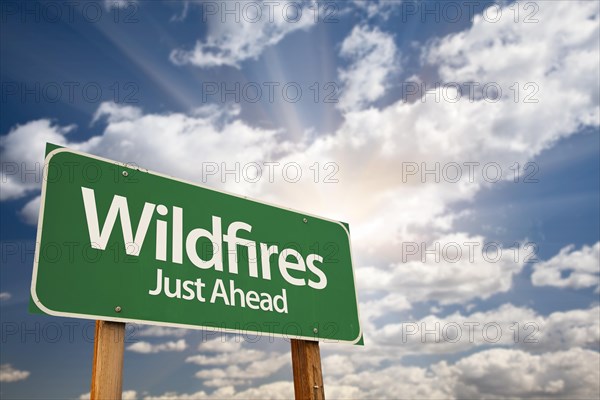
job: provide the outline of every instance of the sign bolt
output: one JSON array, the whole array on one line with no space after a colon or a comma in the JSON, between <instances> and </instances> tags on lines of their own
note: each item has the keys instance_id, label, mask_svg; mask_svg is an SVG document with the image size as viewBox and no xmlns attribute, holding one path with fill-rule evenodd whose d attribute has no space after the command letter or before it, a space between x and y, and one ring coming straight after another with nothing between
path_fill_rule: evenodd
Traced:
<instances>
[{"instance_id":1,"label":"sign bolt","mask_svg":"<svg viewBox=\"0 0 600 400\"><path fill-rule=\"evenodd\" d=\"M115 312L120 313L122 309L120 306L116 306L115 308Z\"/></svg>"},{"instance_id":2,"label":"sign bolt","mask_svg":"<svg viewBox=\"0 0 600 400\"><path fill-rule=\"evenodd\" d=\"M126 177L128 176L128 172L127 171L123 171L122 174L125 178Z\"/></svg>"},{"instance_id":3,"label":"sign bolt","mask_svg":"<svg viewBox=\"0 0 600 400\"><path fill-rule=\"evenodd\" d=\"M317 328L313 328L313 331L316 335L318 333L318 329Z\"/></svg>"},{"instance_id":4,"label":"sign bolt","mask_svg":"<svg viewBox=\"0 0 600 400\"><path fill-rule=\"evenodd\" d=\"M308 222L307 218L303 218L303 222L306 223Z\"/></svg>"}]
</instances>

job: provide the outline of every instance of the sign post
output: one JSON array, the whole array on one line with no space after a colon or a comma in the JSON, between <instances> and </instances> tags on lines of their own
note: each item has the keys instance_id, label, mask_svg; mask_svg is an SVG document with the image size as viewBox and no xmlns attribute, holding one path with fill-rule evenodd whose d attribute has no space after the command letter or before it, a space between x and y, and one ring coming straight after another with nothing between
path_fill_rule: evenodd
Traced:
<instances>
[{"instance_id":1,"label":"sign post","mask_svg":"<svg viewBox=\"0 0 600 400\"><path fill-rule=\"evenodd\" d=\"M296 393L301 398L323 398L318 341L363 345L359 319L348 224L211 189L178 179L69 149L48 145L45 162L31 290L30 311L49 315L97 320L92 395L110 387L112 395L119 396L123 351L122 335L114 336L128 322L233 333L266 335L291 339ZM113 329L113 337L104 335L107 328Z\"/></svg>"},{"instance_id":2,"label":"sign post","mask_svg":"<svg viewBox=\"0 0 600 400\"><path fill-rule=\"evenodd\" d=\"M122 396L122 375L125 331L125 323L104 321L96 321L92 374L90 396L92 400L116 399L120 400Z\"/></svg>"},{"instance_id":3,"label":"sign post","mask_svg":"<svg viewBox=\"0 0 600 400\"><path fill-rule=\"evenodd\" d=\"M291 346L295 398L298 400L324 400L324 388L321 367L321 361L318 341L311 341L291 339Z\"/></svg>"}]
</instances>

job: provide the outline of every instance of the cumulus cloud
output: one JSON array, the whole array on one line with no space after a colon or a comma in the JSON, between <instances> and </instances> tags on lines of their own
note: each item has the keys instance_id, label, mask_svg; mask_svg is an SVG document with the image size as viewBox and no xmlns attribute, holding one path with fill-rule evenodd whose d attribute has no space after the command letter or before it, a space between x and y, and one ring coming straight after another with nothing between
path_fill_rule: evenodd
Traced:
<instances>
[{"instance_id":1,"label":"cumulus cloud","mask_svg":"<svg viewBox=\"0 0 600 400\"><path fill-rule=\"evenodd\" d=\"M19 370L12 367L11 364L2 364L0 367L0 382L14 382L27 379L31 373L29 371Z\"/></svg>"},{"instance_id":2,"label":"cumulus cloud","mask_svg":"<svg viewBox=\"0 0 600 400\"><path fill-rule=\"evenodd\" d=\"M537 17L541 23L515 23L512 18L502 18L496 23L487 23L481 15L475 16L472 27L468 30L433 41L424 55L428 63L437 67L440 77L446 82L495 82L506 91L517 81L520 85L532 83L539 89L538 104L531 107L521 99L515 102L510 94L502 98L511 98L505 105L505 117L497 116L494 122L499 125L488 139L501 142L515 150L535 154L584 125L598 126L599 120L599 85L597 56L599 43L598 3L581 1L576 3L562 2L540 5ZM520 133L513 132L518 124ZM535 112L535 117L530 117L528 112Z\"/></svg>"},{"instance_id":3,"label":"cumulus cloud","mask_svg":"<svg viewBox=\"0 0 600 400\"><path fill-rule=\"evenodd\" d=\"M535 264L533 273L531 279L534 286L552 286L556 287L578 289L596 286L598 292L600 288L600 242L592 246L584 246L579 250L575 250L575 245L570 245L561 249L560 252L549 260Z\"/></svg>"},{"instance_id":4,"label":"cumulus cloud","mask_svg":"<svg viewBox=\"0 0 600 400\"><path fill-rule=\"evenodd\" d=\"M140 397L137 392L138 391L132 390L122 391L122 400L136 400L140 398ZM89 400L91 396L92 395L88 392L79 396L79 400Z\"/></svg>"},{"instance_id":5,"label":"cumulus cloud","mask_svg":"<svg viewBox=\"0 0 600 400\"><path fill-rule=\"evenodd\" d=\"M521 350L507 349L489 349L460 359L452 365L443 361L426 368L395 365L379 369L365 370L331 379L325 387L327 397L380 398L394 398L399 394L407 398L428 398L433 399L464 398L488 398L492 399L512 397L519 398L596 398L599 393L599 357L596 351L574 348L567 351L553 352L534 355Z\"/></svg>"},{"instance_id":6,"label":"cumulus cloud","mask_svg":"<svg viewBox=\"0 0 600 400\"><path fill-rule=\"evenodd\" d=\"M443 364L439 366L439 374L449 374L454 380L453 384L455 396L461 398L504 398L508 397L529 398L597 398L600 394L600 357L596 351L576 349L538 355L532 355L523 351L506 349L494 349L474 354L459 361L446 369Z\"/></svg>"},{"instance_id":7,"label":"cumulus cloud","mask_svg":"<svg viewBox=\"0 0 600 400\"><path fill-rule=\"evenodd\" d=\"M134 106L120 105L110 102L102 102L94 114L92 121L92 125L93 124L105 116L109 123L115 123L123 121L131 120L140 118L143 114L139 108Z\"/></svg>"},{"instance_id":8,"label":"cumulus cloud","mask_svg":"<svg viewBox=\"0 0 600 400\"><path fill-rule=\"evenodd\" d=\"M339 105L343 110L355 110L360 109L383 96L392 74L400 71L398 60L398 51L392 35L381 31L377 28L370 28L366 26L355 26L349 36L344 39L341 46L340 55L345 58L350 60L350 66L339 71L339 76L343 86L342 94Z\"/></svg>"},{"instance_id":9,"label":"cumulus cloud","mask_svg":"<svg viewBox=\"0 0 600 400\"><path fill-rule=\"evenodd\" d=\"M458 312L441 317L430 315L419 320L385 324L371 335L375 346L383 346L383 352L401 343L400 354L443 354L460 352L484 346L511 346L535 353L570 349L575 347L597 349L600 344L600 322L597 317L600 312L600 307L595 307L584 310L574 310L552 313L547 316L540 315L530 308L518 307L511 304L505 304L496 309L464 315Z\"/></svg>"},{"instance_id":10,"label":"cumulus cloud","mask_svg":"<svg viewBox=\"0 0 600 400\"><path fill-rule=\"evenodd\" d=\"M212 387L238 386L250 384L255 380L269 377L286 365L290 365L291 360L288 352L282 353L245 348L239 335L215 337L209 340L203 340L198 347L199 354L187 357L185 362L205 367L196 373L196 377L202 380L205 386Z\"/></svg>"},{"instance_id":11,"label":"cumulus cloud","mask_svg":"<svg viewBox=\"0 0 600 400\"><path fill-rule=\"evenodd\" d=\"M200 391L193 393L186 393L168 392L158 396L147 396L143 398L146 400L190 400L194 399L202 400L239 399L239 400L252 398L257 399L273 400L278 399L288 399L293 398L293 384L290 382L271 382L273 383L264 384L254 388L250 388L242 391L236 391L233 386L224 386L210 393L204 391Z\"/></svg>"},{"instance_id":12,"label":"cumulus cloud","mask_svg":"<svg viewBox=\"0 0 600 400\"><path fill-rule=\"evenodd\" d=\"M165 327L163 326L138 325L134 325L134 334L144 337L182 337L186 335L190 331L186 329Z\"/></svg>"},{"instance_id":13,"label":"cumulus cloud","mask_svg":"<svg viewBox=\"0 0 600 400\"><path fill-rule=\"evenodd\" d=\"M0 292L0 301L5 301L9 300L12 296L9 292Z\"/></svg>"},{"instance_id":14,"label":"cumulus cloud","mask_svg":"<svg viewBox=\"0 0 600 400\"><path fill-rule=\"evenodd\" d=\"M7 135L0 138L2 160L16 168L14 172L3 165L2 174L2 200L22 197L41 188L45 143L49 142L111 158L200 183L209 183L226 188L242 188L234 179L223 184L220 174L212 175L204 174L203 168L196 167L199 158L220 168L223 162L229 169L236 163L247 164L251 162L275 159L272 155L287 145L282 141L276 141L279 131L254 128L240 120L233 118L238 111L234 108L224 108L220 112L209 115L201 109L189 116L177 113L163 114L143 114L139 108L102 102L93 120L106 119L107 126L103 134L82 142L69 141L67 135L75 127L71 126L61 127L46 119L32 121L14 128ZM28 221L37 222L36 212L39 201L34 199L21 213ZM247 195L256 187L246 183ZM146 154L155 154L150 160ZM227 153L222 152L224 148L228 149Z\"/></svg>"},{"instance_id":15,"label":"cumulus cloud","mask_svg":"<svg viewBox=\"0 0 600 400\"><path fill-rule=\"evenodd\" d=\"M154 344L144 341L140 341L132 344L127 347L127 350L139 353L148 354L163 352L179 352L183 351L187 348L187 344L185 339L181 339L177 341L169 341L164 343Z\"/></svg>"},{"instance_id":16,"label":"cumulus cloud","mask_svg":"<svg viewBox=\"0 0 600 400\"><path fill-rule=\"evenodd\" d=\"M393 365L377 369L354 371L343 366L343 359L324 358L324 371L330 370L325 386L326 398L373 398L390 399L397 398L399 394L407 398L447 399L456 398L477 398L498 399L510 397L519 398L597 398L600 393L600 358L596 351L574 348L569 350L536 354L514 349L489 349L460 359L453 363L444 361L436 363L427 368ZM167 392L157 396L138 396L147 400L235 399L255 398L274 399L293 398L293 382L278 381L239 391L232 386L224 386L211 392L201 391L190 393ZM336 374L331 368L344 367L345 374Z\"/></svg>"},{"instance_id":17,"label":"cumulus cloud","mask_svg":"<svg viewBox=\"0 0 600 400\"><path fill-rule=\"evenodd\" d=\"M202 369L195 374L196 377L204 380L205 385L210 386L237 385L246 383L256 379L265 378L270 376L286 365L291 367L291 358L289 354L285 354L269 353L257 360L246 363L241 362L237 364L227 366L226 368L214 368Z\"/></svg>"},{"instance_id":18,"label":"cumulus cloud","mask_svg":"<svg viewBox=\"0 0 600 400\"><path fill-rule=\"evenodd\" d=\"M75 125L65 126L58 126L52 120L42 119L15 126L7 134L0 137L0 157L2 161L2 168L0 174L2 189L0 193L0 201L22 198L30 192L40 190L42 179L44 150L46 141L61 145L66 144L68 140L65 136L74 129Z\"/></svg>"},{"instance_id":19,"label":"cumulus cloud","mask_svg":"<svg viewBox=\"0 0 600 400\"><path fill-rule=\"evenodd\" d=\"M180 48L172 51L170 55L171 61L177 65L184 65L188 64L205 68L211 67L226 66L240 67L241 62L250 59L257 59L265 49L278 43L287 35L295 31L309 29L314 23L314 17L308 9L312 2L306 0L294 1L268 2L258 1L249 6L242 2L231 3L231 7L225 3L212 3L215 9L206 8L207 23L209 30L206 40L198 40L193 48L189 49ZM227 16L224 23L222 19L223 13L226 9L235 11L238 21L234 15Z\"/></svg>"},{"instance_id":20,"label":"cumulus cloud","mask_svg":"<svg viewBox=\"0 0 600 400\"><path fill-rule=\"evenodd\" d=\"M523 246L512 249L504 248L486 242L482 236L470 236L464 233L455 233L442 236L429 243L404 243L400 250L402 262L394 263L384 270L371 267L358 270L358 285L367 291L383 289L390 292L397 290L413 302L432 300L441 304L464 303L477 298L486 299L494 294L508 291L512 286L512 278L523 269L525 257L515 258L515 254L524 254ZM417 252L418 259L411 258L407 255Z\"/></svg>"},{"instance_id":21,"label":"cumulus cloud","mask_svg":"<svg viewBox=\"0 0 600 400\"><path fill-rule=\"evenodd\" d=\"M39 211L41 203L41 196L35 196L34 198L27 202L25 206L20 210L20 215L24 222L31 225L36 225L38 221Z\"/></svg>"},{"instance_id":22,"label":"cumulus cloud","mask_svg":"<svg viewBox=\"0 0 600 400\"><path fill-rule=\"evenodd\" d=\"M198 347L198 350L202 352L223 353L234 353L238 351L242 348L242 342L239 336L221 336L201 342Z\"/></svg>"},{"instance_id":23,"label":"cumulus cloud","mask_svg":"<svg viewBox=\"0 0 600 400\"><path fill-rule=\"evenodd\" d=\"M380 17L387 21L392 11L400 5L402 1L376 0L353 0L353 4L357 9L365 12L368 19L369 18Z\"/></svg>"},{"instance_id":24,"label":"cumulus cloud","mask_svg":"<svg viewBox=\"0 0 600 400\"><path fill-rule=\"evenodd\" d=\"M242 364L260 360L266 358L266 354L262 351L247 349L243 351L227 352L212 356L208 356L201 354L186 358L186 362L201 365L229 365L237 363Z\"/></svg>"}]
</instances>

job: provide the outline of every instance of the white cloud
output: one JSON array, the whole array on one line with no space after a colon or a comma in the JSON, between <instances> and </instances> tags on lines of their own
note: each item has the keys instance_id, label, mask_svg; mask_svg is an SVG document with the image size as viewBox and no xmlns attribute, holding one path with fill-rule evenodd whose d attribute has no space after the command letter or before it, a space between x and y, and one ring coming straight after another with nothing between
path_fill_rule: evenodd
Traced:
<instances>
[{"instance_id":1,"label":"white cloud","mask_svg":"<svg viewBox=\"0 0 600 400\"><path fill-rule=\"evenodd\" d=\"M131 120L140 118L143 115L140 109L134 106L120 105L110 102L104 102L100 104L92 119L92 124L96 122L102 118L102 117L106 117L109 123L117 123L123 121Z\"/></svg>"},{"instance_id":2,"label":"white cloud","mask_svg":"<svg viewBox=\"0 0 600 400\"><path fill-rule=\"evenodd\" d=\"M251 7L242 1L233 3L226 9L233 10L235 6L237 10L236 16L231 15L225 17L224 11L227 3L213 3L217 12L207 12L209 32L205 41L198 40L192 49L177 49L171 52L170 57L171 61L179 66L187 64L203 67L231 66L239 68L242 61L250 59L257 59L265 49L278 43L287 35L295 31L310 28L314 23L314 17L307 7L311 4L310 0L294 1L269 2L255 1ZM226 22L221 22L223 16ZM237 15L239 22L235 20Z\"/></svg>"},{"instance_id":3,"label":"white cloud","mask_svg":"<svg viewBox=\"0 0 600 400\"><path fill-rule=\"evenodd\" d=\"M390 323L379 328L370 335L376 349L381 345L383 353L400 344L400 354L434 354L455 353L483 346L515 346L531 352L542 352L564 350L576 347L596 349L600 346L600 322L597 317L600 313L600 307L595 307L585 310L572 310L565 312L555 312L545 317L528 308L518 307L511 304L504 304L497 309L465 315L458 312L442 317L431 315L419 320L410 320L400 323Z\"/></svg>"},{"instance_id":4,"label":"white cloud","mask_svg":"<svg viewBox=\"0 0 600 400\"><path fill-rule=\"evenodd\" d=\"M567 351L552 352L535 355L521 350L505 349L490 349L460 359L454 363L438 362L427 368L397 365L391 365L383 368L355 371L347 368L340 357L324 359L324 371L331 371L326 374L325 389L326 398L370 398L393 399L399 397L425 399L476 398L497 399L510 397L519 398L597 398L600 393L600 357L596 351L574 348ZM293 397L293 382L277 381L237 392L233 386L224 386L209 393L202 391L191 393L168 392L158 396L138 396L148 400L235 399L257 398L272 399L285 399ZM343 374L330 370L336 367L345 369Z\"/></svg>"},{"instance_id":5,"label":"white cloud","mask_svg":"<svg viewBox=\"0 0 600 400\"><path fill-rule=\"evenodd\" d=\"M142 114L140 109L128 106L123 107L103 102L94 116L95 121L105 116L108 125L103 134L82 142L69 142L66 134L75 128L71 126L61 127L48 120L36 120L16 127L0 139L2 147L0 154L3 160L1 197L5 200L22 197L41 188L45 143L49 142L134 164L160 172L164 172L200 183L207 183L240 191L241 186L232 179L223 184L220 174L212 175L204 174L202 167L189 168L200 159L215 165L220 169L223 162L227 168L233 168L236 162L245 165L251 162L273 160L273 154L287 144L276 140L278 131L254 128L239 120L232 120L239 110L235 108L222 108L219 112L208 115L202 110L198 110L191 116L176 113L166 114ZM28 222L37 222L37 208L39 201L34 199L21 212ZM245 183L247 194L253 194L257 189L256 185ZM6 164L14 165L14 173ZM150 160L146 154L155 154ZM224 148L228 149L228 153L222 153Z\"/></svg>"},{"instance_id":6,"label":"white cloud","mask_svg":"<svg viewBox=\"0 0 600 400\"><path fill-rule=\"evenodd\" d=\"M223 353L234 353L239 351L242 347L242 342L240 336L222 336L204 341L201 342L198 347L198 350L202 352Z\"/></svg>"},{"instance_id":7,"label":"white cloud","mask_svg":"<svg viewBox=\"0 0 600 400\"><path fill-rule=\"evenodd\" d=\"M400 71L397 48L391 35L381 31L377 28L370 28L366 26L355 26L350 34L342 43L340 53L342 57L350 60L350 64L347 68L339 70L339 76L343 86L342 94L339 105L344 110L357 110L363 108L383 96L391 78L392 74Z\"/></svg>"},{"instance_id":8,"label":"white cloud","mask_svg":"<svg viewBox=\"0 0 600 400\"><path fill-rule=\"evenodd\" d=\"M186 335L190 330L178 328L171 328L162 326L140 325L136 325L136 328L133 333L143 337L182 337Z\"/></svg>"},{"instance_id":9,"label":"white cloud","mask_svg":"<svg viewBox=\"0 0 600 400\"><path fill-rule=\"evenodd\" d=\"M213 386L212 383L217 382L221 383L221 380L226 380L229 382L246 382L254 379L265 378L270 376L286 365L291 367L291 358L289 354L281 354L271 353L262 359L255 361L243 366L237 365L231 365L225 368L202 369L194 375L198 378L203 379L208 386Z\"/></svg>"},{"instance_id":10,"label":"white cloud","mask_svg":"<svg viewBox=\"0 0 600 400\"><path fill-rule=\"evenodd\" d=\"M515 261L515 254L524 254L523 246L513 249L501 248L490 245L482 236L472 236L462 233L455 233L442 236L424 246L419 259L406 258L406 262L398 262L393 264L372 281L372 290L398 291L412 302L427 301L436 301L443 305L455 303L465 303L473 299L486 299L495 294L508 291L512 286L512 278L522 271L524 264L524 258L520 257ZM364 276L373 273L370 268L358 272L360 282ZM397 249L406 256L409 252L409 247L405 245L406 251Z\"/></svg>"},{"instance_id":11,"label":"white cloud","mask_svg":"<svg viewBox=\"0 0 600 400\"><path fill-rule=\"evenodd\" d=\"M183 3L181 12L178 14L173 15L170 20L172 22L180 21L184 21L187 17L188 13L189 13L190 1L186 0L185 0L181 3Z\"/></svg>"},{"instance_id":12,"label":"white cloud","mask_svg":"<svg viewBox=\"0 0 600 400\"><path fill-rule=\"evenodd\" d=\"M341 355L337 354L333 354L322 358L322 362L323 376L329 377L330 376L341 376L353 373L355 372L355 367L353 363L349 362L347 358Z\"/></svg>"},{"instance_id":13,"label":"white cloud","mask_svg":"<svg viewBox=\"0 0 600 400\"><path fill-rule=\"evenodd\" d=\"M136 400L140 398L138 395L137 391L133 390L122 391L122 395L121 399L124 400ZM89 392L79 396L79 400L89 400L91 396Z\"/></svg>"},{"instance_id":14,"label":"white cloud","mask_svg":"<svg viewBox=\"0 0 600 400\"><path fill-rule=\"evenodd\" d=\"M105 9L109 11L113 8L130 8L134 7L138 5L138 0L103 0Z\"/></svg>"},{"instance_id":15,"label":"white cloud","mask_svg":"<svg viewBox=\"0 0 600 400\"><path fill-rule=\"evenodd\" d=\"M400 0L354 0L353 3L358 9L366 12L367 18L382 17L385 21L390 17L391 12L401 4Z\"/></svg>"},{"instance_id":16,"label":"white cloud","mask_svg":"<svg viewBox=\"0 0 600 400\"><path fill-rule=\"evenodd\" d=\"M0 292L0 301L5 301L9 300L12 296L9 292Z\"/></svg>"},{"instance_id":17,"label":"white cloud","mask_svg":"<svg viewBox=\"0 0 600 400\"><path fill-rule=\"evenodd\" d=\"M208 356L201 354L186 358L186 362L201 365L227 365L248 363L260 360L265 358L266 354L262 351L249 349L245 349L232 352L225 352L212 356Z\"/></svg>"},{"instance_id":18,"label":"white cloud","mask_svg":"<svg viewBox=\"0 0 600 400\"><path fill-rule=\"evenodd\" d=\"M552 286L556 287L578 289L597 286L597 291L600 286L600 242L592 246L584 245L580 250L576 250L574 245L567 246L560 250L560 252L549 260L535 264L533 273L531 277L534 286ZM563 277L563 273L569 274Z\"/></svg>"},{"instance_id":19,"label":"white cloud","mask_svg":"<svg viewBox=\"0 0 600 400\"><path fill-rule=\"evenodd\" d=\"M329 380L325 386L326 397L333 398L342 397L365 398L424 398L433 399L464 398L563 398L597 398L599 393L599 354L595 351L574 348L566 351L533 355L520 350L504 349L493 349L480 352L463 358L452 364L442 361L427 368L393 365L385 368L365 370L359 372L346 374Z\"/></svg>"},{"instance_id":20,"label":"white cloud","mask_svg":"<svg viewBox=\"0 0 600 400\"><path fill-rule=\"evenodd\" d=\"M187 357L185 362L203 366L217 366L217 368L204 368L197 372L195 376L203 380L203 384L209 387L221 387L245 385L251 383L256 379L261 379L269 377L291 361L289 354L285 353L267 352L255 349L244 348L240 336L236 335L218 336L201 342L198 347L199 354Z\"/></svg>"},{"instance_id":21,"label":"white cloud","mask_svg":"<svg viewBox=\"0 0 600 400\"><path fill-rule=\"evenodd\" d=\"M2 189L0 193L0 201L20 198L33 191L39 190L41 186L45 145L46 141L61 145L67 144L66 135L74 129L73 125L61 127L46 119L42 119L15 126L7 134L0 137L0 157L2 161L2 169L0 174Z\"/></svg>"},{"instance_id":22,"label":"white cloud","mask_svg":"<svg viewBox=\"0 0 600 400\"><path fill-rule=\"evenodd\" d=\"M498 23L488 23L480 16L476 16L470 29L433 42L425 55L427 62L438 67L441 78L446 82L497 82L506 93L504 97L512 100L505 102L505 117L498 116L495 121L500 126L488 140L505 142L511 148L533 155L548 147L558 139L578 129L579 125L599 125L599 111L597 105L600 100L597 56L600 38L598 22L599 6L597 2L578 1L578 2L539 3L538 23L515 23L512 18L502 18ZM510 88L516 81L522 86L529 82L534 83L539 89L537 105L514 101ZM514 132L515 128L521 132Z\"/></svg>"},{"instance_id":23,"label":"white cloud","mask_svg":"<svg viewBox=\"0 0 600 400\"><path fill-rule=\"evenodd\" d=\"M361 315L364 319L373 319L387 314L391 312L395 312L407 310L411 308L411 305L405 295L392 292L383 297L373 300L366 301L360 305ZM373 287L381 288L381 284ZM364 277L362 274L360 278Z\"/></svg>"},{"instance_id":24,"label":"white cloud","mask_svg":"<svg viewBox=\"0 0 600 400\"><path fill-rule=\"evenodd\" d=\"M177 341L170 341L163 343L156 344L152 344L148 342L142 341L137 342L128 346L127 350L139 353L147 354L163 352L167 351L172 352L172 351L179 352L183 351L187 348L187 344L185 339L181 339Z\"/></svg>"},{"instance_id":25,"label":"white cloud","mask_svg":"<svg viewBox=\"0 0 600 400\"><path fill-rule=\"evenodd\" d=\"M454 379L454 396L461 398L505 398L509 397L526 398L597 398L600 394L600 355L595 351L574 348L566 351L533 355L518 350L494 349L478 353L460 360L449 368L439 365L440 374L450 374Z\"/></svg>"},{"instance_id":26,"label":"white cloud","mask_svg":"<svg viewBox=\"0 0 600 400\"><path fill-rule=\"evenodd\" d=\"M41 203L41 196L36 196L27 202L20 212L22 219L28 224L33 225L37 225L38 221L39 211Z\"/></svg>"},{"instance_id":27,"label":"white cloud","mask_svg":"<svg viewBox=\"0 0 600 400\"><path fill-rule=\"evenodd\" d=\"M2 364L0 367L0 382L14 382L27 379L31 373L28 371L18 370L12 367L11 364Z\"/></svg>"},{"instance_id":28,"label":"white cloud","mask_svg":"<svg viewBox=\"0 0 600 400\"><path fill-rule=\"evenodd\" d=\"M220 388L209 394L204 391L186 394L187 393L168 392L158 396L149 396L143 398L146 400L210 400L233 399L239 400L246 399L263 399L267 400L284 399L288 399L293 398L293 384L290 382L283 382L279 381L261 385L256 387L237 392L233 386L225 386Z\"/></svg>"}]
</instances>

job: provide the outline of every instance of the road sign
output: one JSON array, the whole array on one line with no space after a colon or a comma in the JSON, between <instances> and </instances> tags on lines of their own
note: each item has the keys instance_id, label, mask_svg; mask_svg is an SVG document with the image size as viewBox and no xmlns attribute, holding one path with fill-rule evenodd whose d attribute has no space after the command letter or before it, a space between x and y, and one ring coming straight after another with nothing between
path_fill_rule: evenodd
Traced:
<instances>
[{"instance_id":1,"label":"road sign","mask_svg":"<svg viewBox=\"0 0 600 400\"><path fill-rule=\"evenodd\" d=\"M31 294L32 308L51 315L112 321L145 323L186 328L209 329L311 340L335 341L362 344L348 228L346 224L207 188L188 182L65 148L50 147L46 157Z\"/></svg>"}]
</instances>

